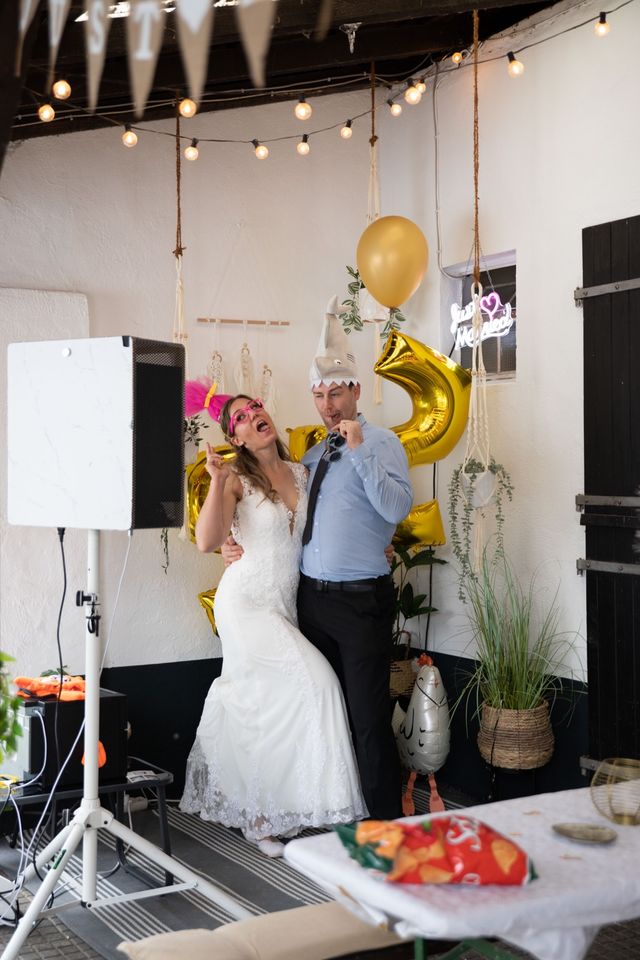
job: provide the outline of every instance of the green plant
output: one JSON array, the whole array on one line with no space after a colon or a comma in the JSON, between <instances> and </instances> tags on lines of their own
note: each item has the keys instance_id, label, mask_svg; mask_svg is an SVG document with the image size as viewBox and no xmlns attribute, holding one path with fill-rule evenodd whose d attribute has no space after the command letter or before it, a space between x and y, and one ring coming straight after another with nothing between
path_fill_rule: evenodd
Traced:
<instances>
[{"instance_id":1,"label":"green plant","mask_svg":"<svg viewBox=\"0 0 640 960\"><path fill-rule=\"evenodd\" d=\"M341 303L346 309L339 315L346 333L350 333L353 330L361 330L364 325L359 308L359 293L365 286L357 269L347 265L346 269L351 279L347 286L349 297ZM399 329L400 323L406 322L406 318L397 306L389 309L389 317L381 333L382 339L386 339L393 329Z\"/></svg>"},{"instance_id":2,"label":"green plant","mask_svg":"<svg viewBox=\"0 0 640 960\"><path fill-rule=\"evenodd\" d=\"M453 709L463 701L472 705L477 715L483 702L495 708L522 710L538 707L543 700L555 697L562 689L563 682L559 672L568 670L567 656L573 649L574 636L558 630L559 611L556 593L543 611L539 611L535 588L535 576L527 588L522 586L505 556L489 559L485 550L480 571L466 582L469 619L476 645L475 664Z\"/></svg>"},{"instance_id":3,"label":"green plant","mask_svg":"<svg viewBox=\"0 0 640 960\"><path fill-rule=\"evenodd\" d=\"M6 671L5 664L14 660L11 656L0 652L0 763L6 755L15 752L18 738L23 734L17 719L18 708L21 701L19 697L12 694L9 679Z\"/></svg>"},{"instance_id":4,"label":"green plant","mask_svg":"<svg viewBox=\"0 0 640 960\"><path fill-rule=\"evenodd\" d=\"M465 586L467 582L476 578L471 556L471 550L474 522L474 500L478 477L486 471L479 461L472 459L454 469L448 488L448 509L450 524L450 542L453 553L458 565L458 594L461 601L466 602ZM505 501L513 501L513 487L510 475L502 464L496 462L492 456L488 466L488 472L496 479L491 504L496 524L495 539L495 560L504 559L504 538L503 529L505 517L504 511Z\"/></svg>"},{"instance_id":5,"label":"green plant","mask_svg":"<svg viewBox=\"0 0 640 960\"><path fill-rule=\"evenodd\" d=\"M427 594L416 594L412 584L409 579L409 571L418 567L429 566L435 564L443 564L447 562L436 557L434 547L427 547L414 552L396 546L391 568L391 572L396 584L396 612L393 633L393 643L409 645L408 632L406 628L407 621L422 614L437 612L437 608L431 605L431 596Z\"/></svg>"}]
</instances>

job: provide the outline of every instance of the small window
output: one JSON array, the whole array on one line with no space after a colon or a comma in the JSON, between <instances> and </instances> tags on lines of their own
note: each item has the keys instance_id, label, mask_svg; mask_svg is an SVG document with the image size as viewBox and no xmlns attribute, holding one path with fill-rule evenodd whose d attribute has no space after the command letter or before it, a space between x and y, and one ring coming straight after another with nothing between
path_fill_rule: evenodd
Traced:
<instances>
[{"instance_id":1,"label":"small window","mask_svg":"<svg viewBox=\"0 0 640 960\"><path fill-rule=\"evenodd\" d=\"M516 379L516 265L512 264L483 270L480 276L482 289L483 338L482 342L483 358L488 380ZM450 334L455 338L451 355L466 369L470 369L472 357L472 300L471 291L473 280L472 275L466 274L460 278L461 284L459 290L461 302L452 305L450 309Z\"/></svg>"}]
</instances>

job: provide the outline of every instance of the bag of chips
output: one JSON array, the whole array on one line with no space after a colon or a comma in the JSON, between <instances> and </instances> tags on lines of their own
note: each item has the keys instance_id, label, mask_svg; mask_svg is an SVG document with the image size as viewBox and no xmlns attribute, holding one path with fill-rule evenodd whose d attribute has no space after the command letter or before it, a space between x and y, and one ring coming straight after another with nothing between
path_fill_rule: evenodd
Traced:
<instances>
[{"instance_id":1,"label":"bag of chips","mask_svg":"<svg viewBox=\"0 0 640 960\"><path fill-rule=\"evenodd\" d=\"M433 883L482 885L489 884L522 885L535 878L536 874L527 854L516 844L479 820L461 815L439 817L413 824L394 821L368 821L347 825L338 825L335 829L351 857L364 867L381 871L389 882L418 884Z\"/></svg>"}]
</instances>

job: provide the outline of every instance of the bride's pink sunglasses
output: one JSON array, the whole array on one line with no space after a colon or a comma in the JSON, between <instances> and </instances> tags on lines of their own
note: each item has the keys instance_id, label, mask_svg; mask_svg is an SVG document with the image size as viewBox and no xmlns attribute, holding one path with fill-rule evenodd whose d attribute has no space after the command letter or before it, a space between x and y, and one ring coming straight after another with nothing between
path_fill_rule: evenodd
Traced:
<instances>
[{"instance_id":1,"label":"bride's pink sunglasses","mask_svg":"<svg viewBox=\"0 0 640 960\"><path fill-rule=\"evenodd\" d=\"M251 400L243 407L238 410L230 417L229 426L229 436L233 436L236 425L245 422L248 417L250 412L254 412L265 408L262 400L258 398L255 399Z\"/></svg>"}]
</instances>

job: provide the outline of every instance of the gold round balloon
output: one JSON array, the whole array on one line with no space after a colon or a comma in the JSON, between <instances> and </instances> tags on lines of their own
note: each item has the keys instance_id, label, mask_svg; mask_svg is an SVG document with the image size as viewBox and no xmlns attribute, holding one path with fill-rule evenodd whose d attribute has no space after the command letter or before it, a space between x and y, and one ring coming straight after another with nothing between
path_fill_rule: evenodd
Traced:
<instances>
[{"instance_id":1,"label":"gold round balloon","mask_svg":"<svg viewBox=\"0 0 640 960\"><path fill-rule=\"evenodd\" d=\"M289 452L292 460L298 462L309 450L326 437L327 431L325 427L320 425L311 425L292 428L287 428L287 433L289 434L288 443Z\"/></svg>"},{"instance_id":2,"label":"gold round balloon","mask_svg":"<svg viewBox=\"0 0 640 960\"><path fill-rule=\"evenodd\" d=\"M190 540L195 543L195 528L200 510L206 498L209 489L210 477L206 469L206 451L200 452L193 463L186 466L185 471L187 482L187 527ZM225 461L235 459L235 449L225 444L213 448L215 452L223 456Z\"/></svg>"},{"instance_id":3,"label":"gold round balloon","mask_svg":"<svg viewBox=\"0 0 640 960\"><path fill-rule=\"evenodd\" d=\"M198 598L208 618L214 633L217 633L214 612L214 601L217 590L217 588L213 588L198 594Z\"/></svg>"},{"instance_id":4,"label":"gold round balloon","mask_svg":"<svg viewBox=\"0 0 640 960\"><path fill-rule=\"evenodd\" d=\"M409 219L399 216L387 216L378 219L368 226L360 238L356 253L356 262L361 279L369 293L380 303L387 307L399 307L417 290L427 269L429 253L427 242L420 228Z\"/></svg>"},{"instance_id":5,"label":"gold round balloon","mask_svg":"<svg viewBox=\"0 0 640 960\"><path fill-rule=\"evenodd\" d=\"M435 462L447 456L459 441L467 422L470 397L471 377L469 372L439 352L395 330L388 337L384 350L373 369L383 377L398 384L409 394L412 402L412 414L408 421L392 428L399 438L405 450L410 466Z\"/></svg>"},{"instance_id":6,"label":"gold round balloon","mask_svg":"<svg viewBox=\"0 0 640 960\"><path fill-rule=\"evenodd\" d=\"M397 527L391 543L395 546L407 549L418 545L425 546L432 546L443 545L446 541L438 500L433 500L413 508L405 519Z\"/></svg>"}]
</instances>

